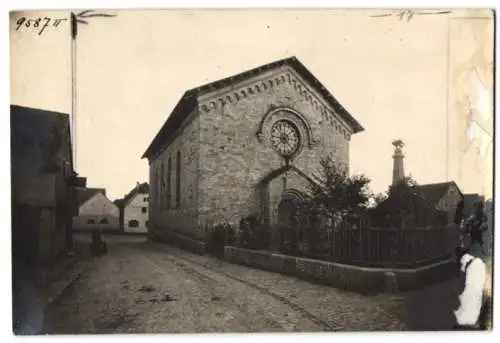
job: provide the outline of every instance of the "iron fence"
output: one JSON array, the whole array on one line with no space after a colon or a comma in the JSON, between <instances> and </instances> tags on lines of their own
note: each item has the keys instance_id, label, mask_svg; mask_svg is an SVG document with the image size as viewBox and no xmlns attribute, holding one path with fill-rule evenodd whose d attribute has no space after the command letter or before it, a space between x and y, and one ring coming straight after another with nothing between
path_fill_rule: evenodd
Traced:
<instances>
[{"instance_id":1,"label":"iron fence","mask_svg":"<svg viewBox=\"0 0 500 343\"><path fill-rule=\"evenodd\" d=\"M369 227L366 222L361 222L357 225L352 223L345 223L334 228L325 226L307 229L282 229L281 251L284 253L354 265L376 267L413 267L447 259L451 256L458 232L453 226L432 226L423 228L390 229ZM296 234L292 243L289 238L292 234Z\"/></svg>"}]
</instances>

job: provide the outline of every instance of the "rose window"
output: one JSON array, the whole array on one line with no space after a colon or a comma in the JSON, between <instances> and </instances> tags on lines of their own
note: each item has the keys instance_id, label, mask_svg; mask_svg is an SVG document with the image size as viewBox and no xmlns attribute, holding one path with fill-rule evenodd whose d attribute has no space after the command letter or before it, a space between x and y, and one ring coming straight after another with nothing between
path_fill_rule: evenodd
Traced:
<instances>
[{"instance_id":1,"label":"rose window","mask_svg":"<svg viewBox=\"0 0 500 343\"><path fill-rule=\"evenodd\" d=\"M290 122L286 120L280 120L273 124L271 131L271 144L274 150L284 157L288 157L294 154L298 150L300 143L300 135L298 130L296 126Z\"/></svg>"}]
</instances>

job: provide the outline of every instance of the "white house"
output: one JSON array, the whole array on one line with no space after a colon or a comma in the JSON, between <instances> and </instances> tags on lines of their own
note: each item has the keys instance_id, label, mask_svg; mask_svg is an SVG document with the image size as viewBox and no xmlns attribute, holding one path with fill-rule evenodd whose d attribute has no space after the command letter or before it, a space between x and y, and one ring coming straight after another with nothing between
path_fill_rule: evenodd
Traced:
<instances>
[{"instance_id":1,"label":"white house","mask_svg":"<svg viewBox=\"0 0 500 343\"><path fill-rule=\"evenodd\" d=\"M120 208L120 223L122 228L125 233L147 233L149 205L149 187L148 183L141 183L137 182L136 186L122 199L116 200L115 202Z\"/></svg>"},{"instance_id":2,"label":"white house","mask_svg":"<svg viewBox=\"0 0 500 343\"><path fill-rule=\"evenodd\" d=\"M107 198L105 190L98 188L82 188L77 190L77 196L79 207L78 216L73 217L73 229L79 231L90 231L94 229L101 229L106 231L113 230L117 231L120 229L119 220L120 212L117 205Z\"/></svg>"}]
</instances>

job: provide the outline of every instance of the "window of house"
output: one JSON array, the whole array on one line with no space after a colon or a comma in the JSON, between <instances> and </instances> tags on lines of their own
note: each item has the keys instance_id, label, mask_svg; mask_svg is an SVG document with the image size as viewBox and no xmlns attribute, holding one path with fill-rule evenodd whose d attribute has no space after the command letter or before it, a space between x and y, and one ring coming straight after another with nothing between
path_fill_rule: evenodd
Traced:
<instances>
[{"instance_id":1,"label":"window of house","mask_svg":"<svg viewBox=\"0 0 500 343\"><path fill-rule=\"evenodd\" d=\"M136 220L130 220L128 223L129 227L130 227L134 228L139 226L139 222Z\"/></svg>"},{"instance_id":2,"label":"window of house","mask_svg":"<svg viewBox=\"0 0 500 343\"><path fill-rule=\"evenodd\" d=\"M108 220L105 218L104 218L100 220L100 224L109 224Z\"/></svg>"},{"instance_id":3,"label":"window of house","mask_svg":"<svg viewBox=\"0 0 500 343\"><path fill-rule=\"evenodd\" d=\"M93 219L88 219L87 222L87 224L95 224L95 220Z\"/></svg>"},{"instance_id":4,"label":"window of house","mask_svg":"<svg viewBox=\"0 0 500 343\"><path fill-rule=\"evenodd\" d=\"M144 197L143 201L146 202L150 201L149 200L149 197Z\"/></svg>"},{"instance_id":5,"label":"window of house","mask_svg":"<svg viewBox=\"0 0 500 343\"><path fill-rule=\"evenodd\" d=\"M147 207L142 207L141 210L142 213L147 213Z\"/></svg>"},{"instance_id":6,"label":"window of house","mask_svg":"<svg viewBox=\"0 0 500 343\"><path fill-rule=\"evenodd\" d=\"M177 151L176 166L176 208L179 209L180 207L180 191L181 175L180 177L181 169L181 155L180 151Z\"/></svg>"},{"instance_id":7,"label":"window of house","mask_svg":"<svg viewBox=\"0 0 500 343\"><path fill-rule=\"evenodd\" d=\"M145 221L145 226L148 227L148 220Z\"/></svg>"},{"instance_id":8,"label":"window of house","mask_svg":"<svg viewBox=\"0 0 500 343\"><path fill-rule=\"evenodd\" d=\"M168 169L167 174L168 172L167 179L167 191L166 198L167 208L170 209L171 207L171 167L172 169L171 162L171 157L169 157L168 162Z\"/></svg>"}]
</instances>

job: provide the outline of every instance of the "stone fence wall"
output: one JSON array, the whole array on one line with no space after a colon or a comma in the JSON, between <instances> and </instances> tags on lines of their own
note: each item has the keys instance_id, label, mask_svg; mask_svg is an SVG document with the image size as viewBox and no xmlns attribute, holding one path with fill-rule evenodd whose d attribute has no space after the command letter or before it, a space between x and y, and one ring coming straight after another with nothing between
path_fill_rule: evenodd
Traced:
<instances>
[{"instance_id":1,"label":"stone fence wall","mask_svg":"<svg viewBox=\"0 0 500 343\"><path fill-rule=\"evenodd\" d=\"M360 267L325 261L303 258L273 253L226 246L224 253L224 259L230 262L297 277L309 281L321 283L347 290L366 294L373 293L393 293L422 288L451 278L456 269L453 262L447 261L435 263L428 266L412 269L393 269Z\"/></svg>"},{"instance_id":2,"label":"stone fence wall","mask_svg":"<svg viewBox=\"0 0 500 343\"><path fill-rule=\"evenodd\" d=\"M263 251L253 250L229 246L225 246L223 257L226 261L295 277L312 282L330 285L334 287L364 294L385 293L394 293L423 288L449 279L457 273L458 269L453 261L449 260L433 263L429 265L410 269L397 269L361 267L326 261L291 256ZM171 245L201 255L209 252L209 244L177 233L157 235L149 233L149 239Z\"/></svg>"},{"instance_id":3,"label":"stone fence wall","mask_svg":"<svg viewBox=\"0 0 500 343\"><path fill-rule=\"evenodd\" d=\"M161 235L156 233L148 233L149 240L163 243L177 247L187 251L202 255L208 252L208 243L201 241L176 233L166 233L162 232Z\"/></svg>"}]
</instances>

